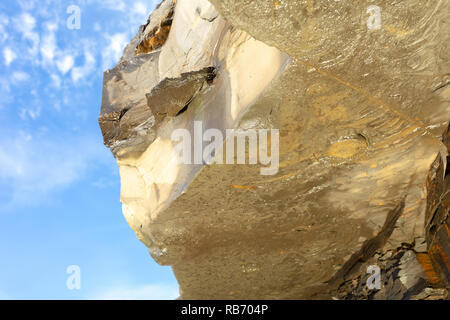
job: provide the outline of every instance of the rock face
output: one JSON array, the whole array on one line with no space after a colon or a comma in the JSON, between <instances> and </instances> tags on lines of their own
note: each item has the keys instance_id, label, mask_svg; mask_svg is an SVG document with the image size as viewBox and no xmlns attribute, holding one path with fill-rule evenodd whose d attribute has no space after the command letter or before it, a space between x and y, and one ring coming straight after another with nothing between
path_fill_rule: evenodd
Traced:
<instances>
[{"instance_id":1,"label":"rock face","mask_svg":"<svg viewBox=\"0 0 450 320\"><path fill-rule=\"evenodd\" d=\"M129 224L159 264L171 266L180 285L182 299L445 299L450 278L450 177L448 168L450 103L450 2L443 0L407 1L350 1L306 0L299 1L187 0L164 0L127 47L118 65L105 73L102 106L99 120L105 143L115 155L120 171L123 212ZM221 164L223 153L211 153L212 161L194 158L193 164L177 161L179 143L172 136L180 128L204 148L210 140L197 134L213 128L225 138L215 142L224 147L231 141L226 129L258 130L279 129L279 137L272 132L269 143L272 156L279 151L278 168L272 175L261 174L261 164ZM369 286L379 270L380 286ZM196 154L195 143L183 151ZM249 142L247 154L251 155L254 147ZM263 153L259 144L259 160Z\"/></svg>"}]
</instances>

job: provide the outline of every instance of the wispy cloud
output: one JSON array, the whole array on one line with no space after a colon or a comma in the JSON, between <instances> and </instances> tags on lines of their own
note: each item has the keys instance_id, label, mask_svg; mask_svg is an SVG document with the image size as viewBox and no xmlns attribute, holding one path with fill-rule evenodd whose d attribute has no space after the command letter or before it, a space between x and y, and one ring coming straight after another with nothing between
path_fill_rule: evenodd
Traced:
<instances>
[{"instance_id":1,"label":"wispy cloud","mask_svg":"<svg viewBox=\"0 0 450 320\"><path fill-rule=\"evenodd\" d=\"M74 64L74 57L71 55L65 55L58 60L56 64L59 70L63 75L65 74L72 69L72 68Z\"/></svg>"},{"instance_id":2,"label":"wispy cloud","mask_svg":"<svg viewBox=\"0 0 450 320\"><path fill-rule=\"evenodd\" d=\"M84 63L82 66L78 66L73 68L71 73L71 77L74 83L78 83L81 80L85 78L90 74L95 71L96 67L96 60L94 56L90 51L88 46L87 45L84 51Z\"/></svg>"},{"instance_id":3,"label":"wispy cloud","mask_svg":"<svg viewBox=\"0 0 450 320\"><path fill-rule=\"evenodd\" d=\"M27 46L27 53L30 57L34 58L38 53L40 38L39 34L35 30L36 24L36 20L31 14L27 12L23 12L19 17L14 18L14 25L15 29L21 33L23 39L32 44Z\"/></svg>"},{"instance_id":4,"label":"wispy cloud","mask_svg":"<svg viewBox=\"0 0 450 320\"><path fill-rule=\"evenodd\" d=\"M67 79L75 84L86 83L83 79L89 79L93 73L113 67L122 55L124 47L137 32L138 26L145 23L151 11L159 1L91 0L83 0L78 3L81 7L81 19L84 20L94 10L116 12L117 20L113 25L110 19L98 19L94 24L84 23L81 30L70 30L66 28L67 16L64 3L54 0L17 0L22 12L9 17L0 13L0 42L3 48L0 53L3 57L3 65L11 68L6 72L25 71L34 76L33 72L46 72L54 84L54 89L64 89L61 85ZM86 33L87 28L91 28L92 33Z\"/></svg>"},{"instance_id":5,"label":"wispy cloud","mask_svg":"<svg viewBox=\"0 0 450 320\"><path fill-rule=\"evenodd\" d=\"M17 0L19 4L23 10L30 10L34 9L37 2L36 0Z\"/></svg>"},{"instance_id":6,"label":"wispy cloud","mask_svg":"<svg viewBox=\"0 0 450 320\"><path fill-rule=\"evenodd\" d=\"M179 287L171 284L149 284L135 287L116 287L110 288L96 294L88 299L99 300L173 300L179 297Z\"/></svg>"},{"instance_id":7,"label":"wispy cloud","mask_svg":"<svg viewBox=\"0 0 450 320\"><path fill-rule=\"evenodd\" d=\"M149 13L159 1L89 0L80 1L82 20L95 10L110 10L117 15L117 23L111 24L109 16L95 20L96 27L88 22L82 24L82 30L70 30L66 28L66 15L65 4L55 0L17 0L21 10L8 16L0 13L0 108L6 121L22 120L23 122L5 122L0 129L3 138L0 142L0 197L3 202L6 193L9 204L29 204L37 202L53 192L69 186L80 178L88 168L90 162L95 162L98 154L107 151L97 138L87 137L79 137L67 132L68 137L62 138L60 134L53 132L44 136L37 134L35 128L39 120L52 122L56 118L51 115L56 110L61 118L66 116L65 111L70 110L70 117L77 117L84 122L91 110L79 108L70 108L78 87L91 85L104 70L113 66L120 58L126 45L138 30L138 26L146 22ZM87 32L85 28L91 28L92 32Z\"/></svg>"},{"instance_id":8,"label":"wispy cloud","mask_svg":"<svg viewBox=\"0 0 450 320\"><path fill-rule=\"evenodd\" d=\"M8 39L8 33L6 32L6 28L9 23L9 18L6 16L0 13L0 43L1 43Z\"/></svg>"},{"instance_id":9,"label":"wispy cloud","mask_svg":"<svg viewBox=\"0 0 450 320\"><path fill-rule=\"evenodd\" d=\"M33 136L23 131L14 136L3 135L4 139L0 140L0 190L7 191L6 197L0 208L8 210L16 206L28 206L40 203L50 196L52 192L62 190L82 178L90 166L97 164L101 161L107 161L105 149L91 137L50 138L46 136Z\"/></svg>"},{"instance_id":10,"label":"wispy cloud","mask_svg":"<svg viewBox=\"0 0 450 320\"><path fill-rule=\"evenodd\" d=\"M6 67L7 66L9 66L17 57L16 53L11 49L11 48L8 47L4 48L3 53L3 54Z\"/></svg>"},{"instance_id":11,"label":"wispy cloud","mask_svg":"<svg viewBox=\"0 0 450 320\"><path fill-rule=\"evenodd\" d=\"M120 58L125 47L128 42L128 35L125 31L124 33L116 33L110 36L108 35L105 36L108 42L108 44L102 54L103 62L103 69L108 69L112 67L114 63L116 63Z\"/></svg>"},{"instance_id":12,"label":"wispy cloud","mask_svg":"<svg viewBox=\"0 0 450 320\"><path fill-rule=\"evenodd\" d=\"M11 81L16 84L29 80L30 76L28 73L21 71L14 71L11 77Z\"/></svg>"},{"instance_id":13,"label":"wispy cloud","mask_svg":"<svg viewBox=\"0 0 450 320\"><path fill-rule=\"evenodd\" d=\"M106 0L102 1L102 6L107 9L111 10L124 11L126 10L126 5L124 1L125 0Z\"/></svg>"},{"instance_id":14,"label":"wispy cloud","mask_svg":"<svg viewBox=\"0 0 450 320\"><path fill-rule=\"evenodd\" d=\"M42 37L42 41L40 46L40 50L44 65L52 65L53 61L59 50L57 46L56 39L56 31L58 30L58 26L56 23L48 22L44 24L45 26L45 31Z\"/></svg>"}]
</instances>

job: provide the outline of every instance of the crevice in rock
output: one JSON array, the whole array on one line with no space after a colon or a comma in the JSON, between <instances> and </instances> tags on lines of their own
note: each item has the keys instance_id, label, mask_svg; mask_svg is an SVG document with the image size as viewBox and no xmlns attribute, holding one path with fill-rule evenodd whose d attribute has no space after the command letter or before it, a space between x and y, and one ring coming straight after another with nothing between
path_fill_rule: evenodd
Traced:
<instances>
[{"instance_id":1,"label":"crevice in rock","mask_svg":"<svg viewBox=\"0 0 450 320\"><path fill-rule=\"evenodd\" d=\"M191 101L190 101L175 115L178 116L182 114L187 111L188 108Z\"/></svg>"},{"instance_id":2,"label":"crevice in rock","mask_svg":"<svg viewBox=\"0 0 450 320\"><path fill-rule=\"evenodd\" d=\"M118 120L120 121L123 117L131 108L125 108L121 110L120 113Z\"/></svg>"}]
</instances>

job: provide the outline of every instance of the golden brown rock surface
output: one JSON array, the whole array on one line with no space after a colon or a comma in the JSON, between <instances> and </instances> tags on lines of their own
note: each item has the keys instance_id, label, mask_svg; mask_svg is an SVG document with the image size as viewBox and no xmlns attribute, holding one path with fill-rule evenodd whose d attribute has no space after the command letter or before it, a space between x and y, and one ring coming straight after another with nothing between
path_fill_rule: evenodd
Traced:
<instances>
[{"instance_id":1,"label":"golden brown rock surface","mask_svg":"<svg viewBox=\"0 0 450 320\"><path fill-rule=\"evenodd\" d=\"M181 297L187 299L238 299L369 298L388 299L441 297L433 291L449 285L449 222L448 125L450 117L450 2L445 0L405 1L330 1L326 0L276 1L212 0L213 7L207 0L177 0L169 33L162 46L136 52L147 29L143 27L125 50L124 56L115 68L105 73L100 121L106 144L117 157L122 183L121 201L127 221L158 263L172 266L180 285ZM195 121L202 121L204 128L216 128L222 131L229 128L277 128L280 133L278 174L271 176L260 175L259 165L177 164L173 158L174 143L170 138L174 129L183 128L193 132ZM372 292L363 291L367 265L377 265L385 272L383 289ZM165 0L150 17L151 30L159 26L171 10L173 1ZM188 79L206 68L215 68L215 78L202 84ZM168 83L190 83L180 92L172 85L158 93L159 102L155 106L151 91ZM373 12L367 9L374 4L379 8L380 26L374 28ZM170 106L170 110L163 107L163 100Z\"/></svg>"}]
</instances>

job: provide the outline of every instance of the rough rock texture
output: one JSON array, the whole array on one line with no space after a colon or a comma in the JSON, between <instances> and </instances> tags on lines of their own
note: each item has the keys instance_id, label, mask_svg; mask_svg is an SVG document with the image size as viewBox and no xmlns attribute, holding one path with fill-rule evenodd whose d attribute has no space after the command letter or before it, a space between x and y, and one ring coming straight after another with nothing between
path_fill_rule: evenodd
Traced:
<instances>
[{"instance_id":1,"label":"rough rock texture","mask_svg":"<svg viewBox=\"0 0 450 320\"><path fill-rule=\"evenodd\" d=\"M116 156L121 176L121 199L126 220L159 264L171 265L180 285L181 299L303 299L307 298L368 299L445 299L450 278L449 214L450 202L448 165L450 104L450 2L445 0L375 1L281 0L277 1L213 0L164 0L127 47L118 65L105 73L100 123L106 144ZM181 128L194 132L194 121L201 121L204 130L275 128L280 130L280 165L278 173L272 176L260 175L260 165L179 164L174 157L175 142L171 140L172 131ZM372 264L381 268L382 288L368 291L366 269ZM381 11L381 28L369 29L367 7L377 4Z\"/></svg>"}]
</instances>

